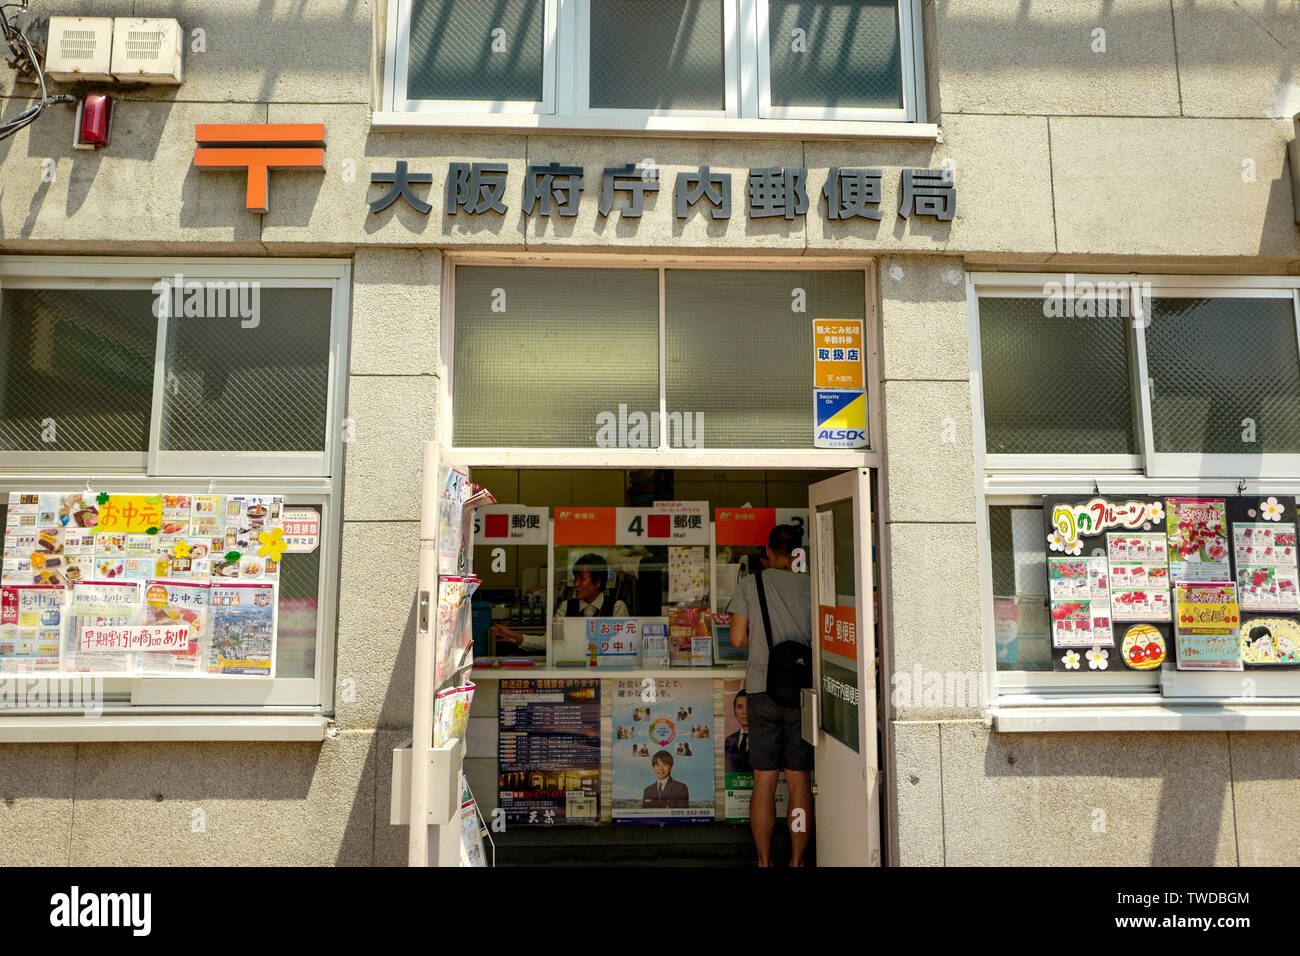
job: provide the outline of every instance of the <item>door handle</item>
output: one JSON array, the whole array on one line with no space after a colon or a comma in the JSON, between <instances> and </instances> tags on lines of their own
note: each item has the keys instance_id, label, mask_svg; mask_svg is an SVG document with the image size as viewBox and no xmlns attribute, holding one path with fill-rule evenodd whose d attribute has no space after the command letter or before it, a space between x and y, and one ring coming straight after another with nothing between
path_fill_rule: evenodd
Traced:
<instances>
[{"instance_id":1,"label":"door handle","mask_svg":"<svg viewBox=\"0 0 1300 956\"><path fill-rule=\"evenodd\" d=\"M811 793L815 798L819 793L819 788L816 784L812 784L810 790L811 788Z\"/></svg>"}]
</instances>

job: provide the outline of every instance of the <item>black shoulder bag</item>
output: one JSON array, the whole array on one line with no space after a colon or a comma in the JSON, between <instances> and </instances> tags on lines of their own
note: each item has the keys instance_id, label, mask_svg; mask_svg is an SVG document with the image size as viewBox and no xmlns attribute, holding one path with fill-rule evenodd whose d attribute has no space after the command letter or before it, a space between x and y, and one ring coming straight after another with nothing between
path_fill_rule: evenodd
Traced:
<instances>
[{"instance_id":1,"label":"black shoulder bag","mask_svg":"<svg viewBox=\"0 0 1300 956\"><path fill-rule=\"evenodd\" d=\"M801 703L801 690L812 686L811 647L798 641L789 640L773 645L771 623L761 570L755 574L756 585L763 621L768 654L766 695L784 707L799 707Z\"/></svg>"}]
</instances>

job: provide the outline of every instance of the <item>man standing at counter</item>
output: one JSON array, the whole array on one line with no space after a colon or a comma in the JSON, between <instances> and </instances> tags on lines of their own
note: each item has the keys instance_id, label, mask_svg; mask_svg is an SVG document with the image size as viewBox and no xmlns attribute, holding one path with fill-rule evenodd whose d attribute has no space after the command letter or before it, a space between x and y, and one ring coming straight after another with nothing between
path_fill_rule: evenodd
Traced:
<instances>
[{"instance_id":1,"label":"man standing at counter","mask_svg":"<svg viewBox=\"0 0 1300 956\"><path fill-rule=\"evenodd\" d=\"M749 761L755 776L750 808L750 820L760 867L771 866L771 841L776 819L775 797L780 771L784 769L789 788L792 853L791 866L803 866L812 815L811 775L814 749L801 737L802 708L783 706L758 689L767 688L768 646L756 575L749 575L740 581L730 606L732 621L730 636L733 647L749 647L746 684L749 731ZM802 543L802 531L790 525L778 525L770 532L767 548L768 568L760 573L772 630L771 645L793 640L811 646L811 597L809 576L792 572L793 553ZM800 819L804 825L795 829Z\"/></svg>"}]
</instances>

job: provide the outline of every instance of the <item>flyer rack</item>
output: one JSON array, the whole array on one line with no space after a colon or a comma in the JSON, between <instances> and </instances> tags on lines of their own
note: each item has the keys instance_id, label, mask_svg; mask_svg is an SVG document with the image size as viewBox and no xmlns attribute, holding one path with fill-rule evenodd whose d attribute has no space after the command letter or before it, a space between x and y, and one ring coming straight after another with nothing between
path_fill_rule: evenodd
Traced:
<instances>
[{"instance_id":1,"label":"flyer rack","mask_svg":"<svg viewBox=\"0 0 1300 956\"><path fill-rule=\"evenodd\" d=\"M473 590L471 536L468 531L475 502L466 500L470 492L467 469L454 462L448 452L433 441L423 445L423 472L417 615L412 746L394 751L392 822L399 823L402 816L409 822L408 866L459 866L462 854L461 793L465 741L463 731L439 742L435 738L435 708L440 704L443 681L455 687L457 675L470 669L460 658L462 636L468 633L469 597ZM484 493L481 503L492 502L491 495Z\"/></svg>"}]
</instances>

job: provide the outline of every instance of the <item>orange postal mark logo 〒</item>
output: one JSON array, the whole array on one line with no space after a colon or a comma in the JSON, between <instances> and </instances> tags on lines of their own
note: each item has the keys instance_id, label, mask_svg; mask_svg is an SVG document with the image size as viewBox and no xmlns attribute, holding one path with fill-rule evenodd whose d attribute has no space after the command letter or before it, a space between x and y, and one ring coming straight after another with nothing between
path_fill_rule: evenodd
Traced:
<instances>
[{"instance_id":1,"label":"orange postal mark logo \u3012","mask_svg":"<svg viewBox=\"0 0 1300 956\"><path fill-rule=\"evenodd\" d=\"M204 170L247 170L246 209L260 213L268 212L269 174L272 169L324 170L324 124L197 124L195 135L198 145L194 154L195 167Z\"/></svg>"}]
</instances>

